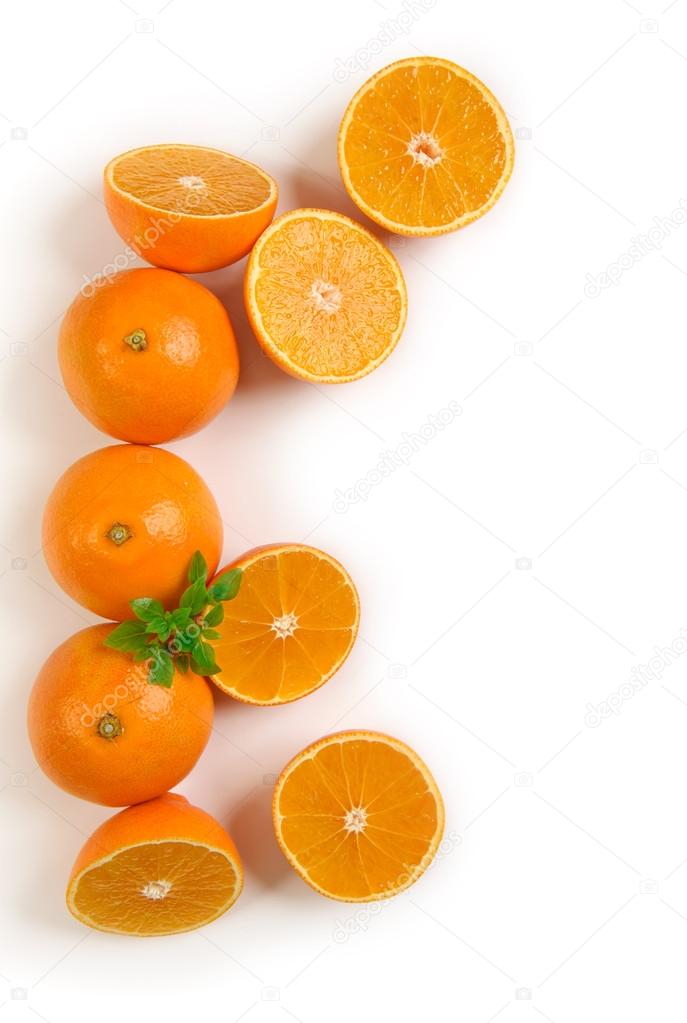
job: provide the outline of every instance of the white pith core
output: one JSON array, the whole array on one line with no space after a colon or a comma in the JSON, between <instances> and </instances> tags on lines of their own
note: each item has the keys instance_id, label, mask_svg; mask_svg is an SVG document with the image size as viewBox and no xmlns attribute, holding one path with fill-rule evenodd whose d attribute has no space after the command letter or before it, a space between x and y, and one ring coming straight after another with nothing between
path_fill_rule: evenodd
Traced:
<instances>
[{"instance_id":1,"label":"white pith core","mask_svg":"<svg viewBox=\"0 0 687 1023\"><path fill-rule=\"evenodd\" d=\"M355 807L348 811L344 818L344 827L347 832L360 833L365 830L367 819L367 811L362 807Z\"/></svg>"},{"instance_id":2,"label":"white pith core","mask_svg":"<svg viewBox=\"0 0 687 1023\"><path fill-rule=\"evenodd\" d=\"M422 166L427 167L433 166L441 160L444 154L435 136L427 132L419 132L412 136L408 145L408 153L412 156L414 161Z\"/></svg>"},{"instance_id":3,"label":"white pith core","mask_svg":"<svg viewBox=\"0 0 687 1023\"><path fill-rule=\"evenodd\" d=\"M319 310L328 313L333 313L337 311L341 305L342 297L341 292L337 286L321 279L317 279L312 283L310 295L315 307Z\"/></svg>"},{"instance_id":4,"label":"white pith core","mask_svg":"<svg viewBox=\"0 0 687 1023\"><path fill-rule=\"evenodd\" d=\"M160 900L165 898L169 893L172 887L171 883L165 880L156 880L146 884L140 892L143 896L151 900Z\"/></svg>"},{"instance_id":5,"label":"white pith core","mask_svg":"<svg viewBox=\"0 0 687 1023\"><path fill-rule=\"evenodd\" d=\"M203 178L195 175L186 175L178 178L178 183L183 187L196 191L205 190L207 187Z\"/></svg>"},{"instance_id":6,"label":"white pith core","mask_svg":"<svg viewBox=\"0 0 687 1023\"><path fill-rule=\"evenodd\" d=\"M288 613L279 617L275 617L270 628L276 633L279 638L286 638L293 635L297 625L297 616L292 613Z\"/></svg>"}]
</instances>

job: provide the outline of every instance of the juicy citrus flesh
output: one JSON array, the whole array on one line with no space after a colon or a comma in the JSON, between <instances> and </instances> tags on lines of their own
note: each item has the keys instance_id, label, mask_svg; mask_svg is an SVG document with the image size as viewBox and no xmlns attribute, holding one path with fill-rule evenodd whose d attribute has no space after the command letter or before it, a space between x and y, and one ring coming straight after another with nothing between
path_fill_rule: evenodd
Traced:
<instances>
[{"instance_id":1,"label":"juicy citrus flesh","mask_svg":"<svg viewBox=\"0 0 687 1023\"><path fill-rule=\"evenodd\" d=\"M132 151L117 158L110 166L111 181L114 187L157 209L167 211L174 210L184 214L201 217L224 216L254 210L268 201L274 192L271 179L252 164L218 150L194 146L176 145L161 145Z\"/></svg>"},{"instance_id":2,"label":"juicy citrus flesh","mask_svg":"<svg viewBox=\"0 0 687 1023\"><path fill-rule=\"evenodd\" d=\"M348 382L369 373L385 359L395 347L405 324L407 304L405 284L396 258L370 232L343 215L329 211L305 209L290 212L277 219L261 236L251 254L246 274L246 304L253 327L266 352L285 370L306 380L327 383Z\"/></svg>"},{"instance_id":3,"label":"juicy citrus flesh","mask_svg":"<svg viewBox=\"0 0 687 1023\"><path fill-rule=\"evenodd\" d=\"M171 840L134 845L101 860L82 872L70 886L68 898L73 913L86 924L102 930L147 936L175 933L196 928L216 919L230 906L237 896L240 880L232 860L221 850L187 841Z\"/></svg>"},{"instance_id":4,"label":"juicy citrus flesh","mask_svg":"<svg viewBox=\"0 0 687 1023\"><path fill-rule=\"evenodd\" d=\"M478 218L492 206L505 187L513 167L514 142L505 112L487 87L469 71L441 58L419 57L399 61L378 72L356 93L342 120L339 137L339 161L344 183L351 197L364 212L382 226L402 234L431 235L455 230Z\"/></svg>"},{"instance_id":5,"label":"juicy citrus flesh","mask_svg":"<svg viewBox=\"0 0 687 1023\"><path fill-rule=\"evenodd\" d=\"M356 637L359 618L359 601L352 580L337 561L319 550L301 545L279 545L258 550L235 563L243 572L238 596L224 605L224 620L217 628L222 637L214 643L216 660L222 671L212 679L222 689L240 700L258 704L281 704L300 698L318 688L336 672L348 655Z\"/></svg>"},{"instance_id":6,"label":"juicy citrus flesh","mask_svg":"<svg viewBox=\"0 0 687 1023\"><path fill-rule=\"evenodd\" d=\"M444 814L441 796L428 768L413 750L400 741L380 733L357 731L340 733L322 739L296 756L285 768L276 785L273 808L276 835L284 854L301 877L321 894L344 901L366 902L393 896L417 880L430 863L438 847L443 831Z\"/></svg>"}]
</instances>

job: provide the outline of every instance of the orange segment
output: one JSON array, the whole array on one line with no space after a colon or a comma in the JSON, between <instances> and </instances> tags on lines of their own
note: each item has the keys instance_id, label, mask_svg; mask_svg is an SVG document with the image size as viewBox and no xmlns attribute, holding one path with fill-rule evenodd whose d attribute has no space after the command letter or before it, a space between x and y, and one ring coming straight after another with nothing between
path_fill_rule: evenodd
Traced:
<instances>
[{"instance_id":1,"label":"orange segment","mask_svg":"<svg viewBox=\"0 0 687 1023\"><path fill-rule=\"evenodd\" d=\"M145 936L175 933L199 927L217 918L231 906L240 893L243 881L242 865L233 842L216 820L178 795L168 794L127 809L112 817L97 829L79 853L67 889L68 908L82 923L100 930Z\"/></svg>"},{"instance_id":2,"label":"orange segment","mask_svg":"<svg viewBox=\"0 0 687 1023\"><path fill-rule=\"evenodd\" d=\"M250 255L245 278L245 301L249 318L262 348L280 367L298 378L321 383L340 383L358 379L375 369L393 350L405 325L408 298L401 270L393 254L363 227L337 212L302 208L280 216L261 236Z\"/></svg>"},{"instance_id":3,"label":"orange segment","mask_svg":"<svg viewBox=\"0 0 687 1023\"><path fill-rule=\"evenodd\" d=\"M274 794L273 813L276 836L284 854L299 875L319 893L344 901L364 902L390 897L411 885L429 865L436 852L443 832L444 816L442 797L428 768L412 749L398 740L377 732L349 731L327 736L296 755L279 776Z\"/></svg>"},{"instance_id":4,"label":"orange segment","mask_svg":"<svg viewBox=\"0 0 687 1023\"><path fill-rule=\"evenodd\" d=\"M124 240L143 258L155 265L183 272L202 272L223 267L246 255L259 235L273 218L278 194L276 182L257 166L225 152L199 146L174 144L152 146L130 151L116 157L106 166L104 179L105 201L113 225Z\"/></svg>"},{"instance_id":5,"label":"orange segment","mask_svg":"<svg viewBox=\"0 0 687 1023\"><path fill-rule=\"evenodd\" d=\"M147 204L161 210L182 209L187 203L194 216L211 216L247 212L265 203L272 193L272 186L267 176L252 165L220 151L191 146L158 146L128 153L116 159L111 166L111 179L114 186Z\"/></svg>"},{"instance_id":6,"label":"orange segment","mask_svg":"<svg viewBox=\"0 0 687 1023\"><path fill-rule=\"evenodd\" d=\"M513 137L505 112L488 88L474 75L450 61L427 56L403 59L379 71L366 82L351 100L341 123L338 144L339 165L348 194L364 213L386 229L405 235L429 236L451 232L479 218L498 200L511 174L514 157Z\"/></svg>"},{"instance_id":7,"label":"orange segment","mask_svg":"<svg viewBox=\"0 0 687 1023\"><path fill-rule=\"evenodd\" d=\"M342 566L327 554L308 546L294 544L263 547L249 553L229 567L243 570L238 596L224 605L224 621L216 628L222 636L215 644L215 657L222 671L212 679L223 690L238 699L249 703L270 705L286 703L304 696L318 688L336 672L348 655L356 637L359 619L359 603L354 584Z\"/></svg>"}]
</instances>

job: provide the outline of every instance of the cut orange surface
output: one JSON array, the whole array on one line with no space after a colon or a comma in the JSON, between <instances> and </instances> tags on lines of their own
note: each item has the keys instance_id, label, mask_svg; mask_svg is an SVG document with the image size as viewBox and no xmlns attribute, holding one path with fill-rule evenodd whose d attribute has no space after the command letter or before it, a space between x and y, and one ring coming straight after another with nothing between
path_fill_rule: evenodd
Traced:
<instances>
[{"instance_id":1,"label":"cut orange surface","mask_svg":"<svg viewBox=\"0 0 687 1023\"><path fill-rule=\"evenodd\" d=\"M406 287L398 262L390 251L361 225L336 212L314 209L298 209L280 216L260 237L251 254L245 275L245 299L248 316L262 348L281 368L299 378L318 383L340 383L355 380L372 371L386 359L396 345L404 327L407 310Z\"/></svg>"},{"instance_id":2,"label":"cut orange surface","mask_svg":"<svg viewBox=\"0 0 687 1023\"><path fill-rule=\"evenodd\" d=\"M323 685L340 667L348 655L357 634L359 619L359 601L353 582L345 570L334 558L314 548L295 543L258 548L219 572L218 577L229 568L240 568L243 572L239 594L224 606L224 621L216 627L221 636L214 644L216 660L222 671L212 679L225 692L241 701L264 705L284 704L304 696Z\"/></svg>"},{"instance_id":3,"label":"cut orange surface","mask_svg":"<svg viewBox=\"0 0 687 1023\"><path fill-rule=\"evenodd\" d=\"M177 794L168 794L122 811L102 824L87 841L77 857L67 889L67 907L81 923L100 930L144 936L170 934L193 929L215 920L236 901L243 885L243 871L238 853L230 837L216 820Z\"/></svg>"},{"instance_id":4,"label":"cut orange surface","mask_svg":"<svg viewBox=\"0 0 687 1023\"><path fill-rule=\"evenodd\" d=\"M273 803L273 818L277 840L289 863L306 882L323 895L343 901L364 902L391 897L413 884L430 864L441 841L445 819L441 795L428 768L414 751L401 741L377 732L349 731L327 736L302 751L285 767L276 784Z\"/></svg>"},{"instance_id":5,"label":"cut orange surface","mask_svg":"<svg viewBox=\"0 0 687 1023\"><path fill-rule=\"evenodd\" d=\"M372 76L355 95L346 110L339 130L338 151L340 169L348 194L364 213L386 229L404 235L431 236L457 230L485 214L501 195L512 172L515 146L506 114L490 90L470 72L449 61L432 57L412 57L393 63Z\"/></svg>"},{"instance_id":6,"label":"cut orange surface","mask_svg":"<svg viewBox=\"0 0 687 1023\"><path fill-rule=\"evenodd\" d=\"M189 273L209 271L226 266L245 256L259 235L273 218L278 196L277 184L268 174L254 164L219 150L194 145L168 144L135 149L115 157L104 170L105 203L113 225L120 235L143 259L157 266Z\"/></svg>"}]
</instances>

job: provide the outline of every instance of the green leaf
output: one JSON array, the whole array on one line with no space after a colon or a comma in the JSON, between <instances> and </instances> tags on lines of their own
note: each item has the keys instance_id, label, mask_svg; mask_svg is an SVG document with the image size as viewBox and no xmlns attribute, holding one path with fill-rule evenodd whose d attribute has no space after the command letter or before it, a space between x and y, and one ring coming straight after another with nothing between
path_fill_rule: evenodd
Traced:
<instances>
[{"instance_id":1,"label":"green leaf","mask_svg":"<svg viewBox=\"0 0 687 1023\"><path fill-rule=\"evenodd\" d=\"M180 605L183 608L188 608L191 615L197 615L203 610L208 601L208 597L204 579L199 578L187 588L181 596Z\"/></svg>"},{"instance_id":2,"label":"green leaf","mask_svg":"<svg viewBox=\"0 0 687 1023\"><path fill-rule=\"evenodd\" d=\"M167 621L165 616L156 616L147 622L146 631L149 634L165 632L165 630L170 631Z\"/></svg>"},{"instance_id":3,"label":"green leaf","mask_svg":"<svg viewBox=\"0 0 687 1023\"><path fill-rule=\"evenodd\" d=\"M208 591L208 596L212 602L225 601L234 599L238 593L240 588L242 573L241 569L232 569L215 581Z\"/></svg>"},{"instance_id":4,"label":"green leaf","mask_svg":"<svg viewBox=\"0 0 687 1023\"><path fill-rule=\"evenodd\" d=\"M138 621L127 621L116 626L108 635L104 641L104 645L113 649L126 652L137 652L146 641L146 634L145 625Z\"/></svg>"},{"instance_id":5,"label":"green leaf","mask_svg":"<svg viewBox=\"0 0 687 1023\"><path fill-rule=\"evenodd\" d=\"M206 677L214 676L218 675L221 670L219 666L214 661L211 666L207 667L197 661L192 656L191 661L191 669L195 674Z\"/></svg>"},{"instance_id":6,"label":"green leaf","mask_svg":"<svg viewBox=\"0 0 687 1023\"><path fill-rule=\"evenodd\" d=\"M188 575L189 582L193 583L200 579L205 582L207 578L207 565L201 551L196 551L193 555L189 566Z\"/></svg>"},{"instance_id":7,"label":"green leaf","mask_svg":"<svg viewBox=\"0 0 687 1023\"><path fill-rule=\"evenodd\" d=\"M175 640L179 645L181 652L190 652L198 640L197 635L190 636L186 633L180 632L175 635Z\"/></svg>"},{"instance_id":8,"label":"green leaf","mask_svg":"<svg viewBox=\"0 0 687 1023\"><path fill-rule=\"evenodd\" d=\"M136 650L133 654L134 661L138 663L148 660L151 656L155 656L156 651L159 650L159 646L155 643L151 644L145 644L141 645L140 649Z\"/></svg>"},{"instance_id":9,"label":"green leaf","mask_svg":"<svg viewBox=\"0 0 687 1023\"><path fill-rule=\"evenodd\" d=\"M153 662L149 669L148 679L149 683L163 686L170 689L174 676L174 662L171 656L164 649L158 649L153 657Z\"/></svg>"},{"instance_id":10,"label":"green leaf","mask_svg":"<svg viewBox=\"0 0 687 1023\"><path fill-rule=\"evenodd\" d=\"M204 620L207 625L212 627L221 623L224 618L224 609L222 605L218 603L211 608L204 616Z\"/></svg>"},{"instance_id":11,"label":"green leaf","mask_svg":"<svg viewBox=\"0 0 687 1023\"><path fill-rule=\"evenodd\" d=\"M175 610L169 614L168 621L171 626L176 629L183 629L189 625L191 620L191 613L189 607L183 607Z\"/></svg>"},{"instance_id":12,"label":"green leaf","mask_svg":"<svg viewBox=\"0 0 687 1023\"><path fill-rule=\"evenodd\" d=\"M164 615L164 609L162 604L153 598L143 597L130 601L130 605L137 618L145 622L149 622L156 617Z\"/></svg>"},{"instance_id":13,"label":"green leaf","mask_svg":"<svg viewBox=\"0 0 687 1023\"><path fill-rule=\"evenodd\" d=\"M197 674L204 675L216 675L220 670L215 660L214 650L211 645L200 640L196 640L191 652L191 664L193 669Z\"/></svg>"},{"instance_id":14,"label":"green leaf","mask_svg":"<svg viewBox=\"0 0 687 1023\"><path fill-rule=\"evenodd\" d=\"M229 570L212 584L210 596L207 589L208 566L201 552L197 550L191 559L188 570L189 585L182 594L179 607L167 612L159 600L149 597L137 598L129 602L136 619L124 622L112 628L103 642L107 647L130 654L135 662L147 662L149 683L171 688L177 667L180 673L186 673L191 668L200 675L213 675L219 672L212 645L206 641L221 639L221 634L215 628L225 619L221 601L232 599L238 594L242 572L237 569Z\"/></svg>"}]
</instances>

